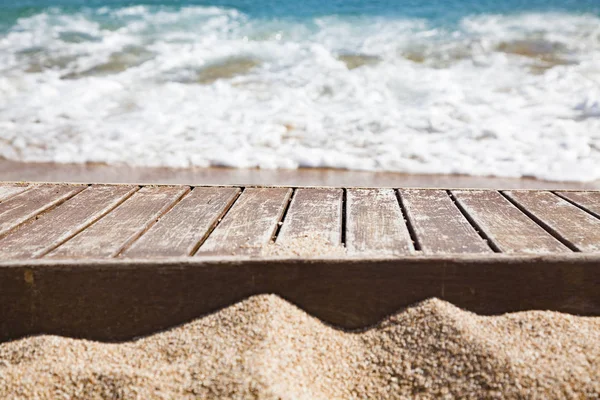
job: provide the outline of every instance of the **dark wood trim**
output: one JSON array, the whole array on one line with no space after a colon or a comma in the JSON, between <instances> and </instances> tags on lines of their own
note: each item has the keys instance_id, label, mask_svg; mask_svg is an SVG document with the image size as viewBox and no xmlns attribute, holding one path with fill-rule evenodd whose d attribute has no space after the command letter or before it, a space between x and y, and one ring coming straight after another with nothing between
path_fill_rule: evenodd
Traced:
<instances>
[{"instance_id":1,"label":"dark wood trim","mask_svg":"<svg viewBox=\"0 0 600 400\"><path fill-rule=\"evenodd\" d=\"M581 315L600 315L600 255L571 254L567 256L519 256L491 255L487 257L403 257L377 260L339 259L302 260L278 259L258 260L234 258L216 260L200 259L75 261L36 260L19 262L0 262L0 342L32 334L45 333L107 341L117 341L148 334L186 322L256 294L276 293L327 323L350 329L362 328L376 323L389 314L427 298L437 297L474 312L485 314L494 314L535 309L560 311Z\"/></svg>"}]
</instances>

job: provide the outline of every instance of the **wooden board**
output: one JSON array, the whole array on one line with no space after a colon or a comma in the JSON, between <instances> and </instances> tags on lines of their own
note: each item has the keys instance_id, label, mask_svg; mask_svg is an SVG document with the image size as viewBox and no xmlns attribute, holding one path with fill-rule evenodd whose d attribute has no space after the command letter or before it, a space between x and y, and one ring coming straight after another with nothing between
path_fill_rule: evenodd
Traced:
<instances>
[{"instance_id":1,"label":"wooden board","mask_svg":"<svg viewBox=\"0 0 600 400\"><path fill-rule=\"evenodd\" d=\"M44 333L87 338L97 340L124 340L180 325L256 294L271 293L281 296L312 315L335 326L352 329L369 327L389 315L415 303L434 297L448 301L457 306L477 313L492 314L529 310L552 310L583 315L600 315L600 257L586 257L581 253L570 253L568 257L508 257L494 254L485 258L449 258L414 256L383 260L245 260L208 260L195 258L149 262L115 259L104 262L53 263L42 258L38 263L24 262L17 266L0 266L0 281L8 284L8 290L0 290L0 340L13 339L21 335Z\"/></svg>"},{"instance_id":2,"label":"wooden board","mask_svg":"<svg viewBox=\"0 0 600 400\"><path fill-rule=\"evenodd\" d=\"M200 188L195 189L174 207L127 250L123 253L123 257L138 258L181 256L190 256L208 235L222 216L236 199L240 192L238 188Z\"/></svg>"},{"instance_id":3,"label":"wooden board","mask_svg":"<svg viewBox=\"0 0 600 400\"><path fill-rule=\"evenodd\" d=\"M113 199L111 193L119 186L95 187L78 194L88 185L36 185L0 184L6 199L0 202L0 255L6 258L34 258L42 256L67 258L96 258L120 256L131 258L179 257L197 254L203 257L227 256L254 257L355 257L370 258L392 257L409 254L437 254L444 255L479 254L484 257L493 251L510 254L568 253L572 251L600 252L598 220L594 213L598 208L600 192L530 192L518 191L503 193L492 190L457 190L452 194L445 190L419 189L395 189L289 188L249 188L236 200L243 188L197 187L186 197L187 186L161 187L146 186L118 207L119 195L127 196L128 186Z\"/></svg>"},{"instance_id":4,"label":"wooden board","mask_svg":"<svg viewBox=\"0 0 600 400\"><path fill-rule=\"evenodd\" d=\"M593 246L600 241L594 215L547 192L524 195L487 190L454 190L455 205L444 190L345 189L299 188L290 203L291 188L202 188L146 186L131 194L138 187L57 185L41 189L35 186L0 202L0 221L11 219L11 229L0 237L0 341L38 333L56 334L102 340L128 339L180 324L255 294L275 293L326 322L346 328L364 328L395 311L434 296L466 309L485 314L534 309L544 309L600 316L600 249ZM274 254L272 239L289 243L309 231L346 244L348 250ZM597 194L567 194L582 207L593 208ZM484 236L496 252L461 252L464 246L480 251ZM591 253L574 252L560 242L585 249ZM420 251L415 251L410 238L415 238ZM189 257L199 245L198 257Z\"/></svg>"},{"instance_id":5,"label":"wooden board","mask_svg":"<svg viewBox=\"0 0 600 400\"><path fill-rule=\"evenodd\" d=\"M567 201L547 191L510 191L504 193L510 198L518 204L539 223L545 226L549 230L562 239L567 245L575 250L586 252L600 251L600 219L573 205Z\"/></svg>"},{"instance_id":6,"label":"wooden board","mask_svg":"<svg viewBox=\"0 0 600 400\"><path fill-rule=\"evenodd\" d=\"M585 210L599 218L600 218L600 192L557 192L557 194L575 203Z\"/></svg>"},{"instance_id":7,"label":"wooden board","mask_svg":"<svg viewBox=\"0 0 600 400\"><path fill-rule=\"evenodd\" d=\"M32 188L5 201L0 203L0 236L4 235L10 230L36 216L46 210L60 203L84 189L87 186L77 185L40 185Z\"/></svg>"},{"instance_id":8,"label":"wooden board","mask_svg":"<svg viewBox=\"0 0 600 400\"><path fill-rule=\"evenodd\" d=\"M137 192L112 212L93 225L47 255L48 258L79 258L114 257L135 240L169 209L173 206L176 201L189 191L189 187L144 187Z\"/></svg>"},{"instance_id":9,"label":"wooden board","mask_svg":"<svg viewBox=\"0 0 600 400\"><path fill-rule=\"evenodd\" d=\"M403 204L407 214L407 218L414 231L421 250L425 254L449 254L472 253L488 253L493 252L488 244L483 240L456 206L445 190L407 190L399 190Z\"/></svg>"},{"instance_id":10,"label":"wooden board","mask_svg":"<svg viewBox=\"0 0 600 400\"><path fill-rule=\"evenodd\" d=\"M28 189L30 189L28 185L5 184L1 185L0 186L0 202L4 201L18 194L23 192Z\"/></svg>"},{"instance_id":11,"label":"wooden board","mask_svg":"<svg viewBox=\"0 0 600 400\"><path fill-rule=\"evenodd\" d=\"M271 241L288 203L292 190L287 188L247 188L240 196L234 205L200 248L196 255L199 256L260 254L263 247Z\"/></svg>"},{"instance_id":12,"label":"wooden board","mask_svg":"<svg viewBox=\"0 0 600 400\"><path fill-rule=\"evenodd\" d=\"M395 193L393 189L347 189L346 247L349 255L382 256L380 257L408 254L414 251L414 247Z\"/></svg>"},{"instance_id":13,"label":"wooden board","mask_svg":"<svg viewBox=\"0 0 600 400\"><path fill-rule=\"evenodd\" d=\"M44 255L75 235L105 215L139 188L135 186L111 186L95 185L84 190L62 204L38 217L23 224L0 239L0 259L35 258Z\"/></svg>"},{"instance_id":14,"label":"wooden board","mask_svg":"<svg viewBox=\"0 0 600 400\"><path fill-rule=\"evenodd\" d=\"M342 213L343 189L338 189L317 188L319 189L297 189L291 202L282 227L277 238L277 243L281 245L293 245L300 239L318 240L327 245L340 245L342 238Z\"/></svg>"},{"instance_id":15,"label":"wooden board","mask_svg":"<svg viewBox=\"0 0 600 400\"><path fill-rule=\"evenodd\" d=\"M458 203L470 216L476 225L486 235L492 246L503 252L510 254L521 253L532 254L567 253L571 251L513 205L497 191L452 191Z\"/></svg>"}]
</instances>

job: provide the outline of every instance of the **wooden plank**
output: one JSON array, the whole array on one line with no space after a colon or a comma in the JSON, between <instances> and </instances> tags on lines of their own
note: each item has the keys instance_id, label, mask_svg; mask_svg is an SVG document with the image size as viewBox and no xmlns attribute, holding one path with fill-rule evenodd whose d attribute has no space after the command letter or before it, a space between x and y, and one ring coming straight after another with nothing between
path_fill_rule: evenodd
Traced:
<instances>
[{"instance_id":1,"label":"wooden plank","mask_svg":"<svg viewBox=\"0 0 600 400\"><path fill-rule=\"evenodd\" d=\"M570 252L570 250L523 213L512 204L497 191L486 190L460 191L452 191L458 203L470 216L477 225L486 235L491 244L503 253L525 253L529 254L560 253Z\"/></svg>"},{"instance_id":2,"label":"wooden plank","mask_svg":"<svg viewBox=\"0 0 600 400\"><path fill-rule=\"evenodd\" d=\"M456 206L445 190L403 190L399 191L408 219L414 230L421 250L425 254L491 253L492 251L488 244L482 239Z\"/></svg>"},{"instance_id":3,"label":"wooden plank","mask_svg":"<svg viewBox=\"0 0 600 400\"><path fill-rule=\"evenodd\" d=\"M0 202L4 201L12 197L29 189L29 186L25 185L9 184L2 184L0 187Z\"/></svg>"},{"instance_id":4,"label":"wooden plank","mask_svg":"<svg viewBox=\"0 0 600 400\"><path fill-rule=\"evenodd\" d=\"M123 253L123 257L153 257L188 256L194 252L203 239L207 236L238 196L240 189L236 188L220 188L198 187L182 200L127 250Z\"/></svg>"},{"instance_id":5,"label":"wooden plank","mask_svg":"<svg viewBox=\"0 0 600 400\"><path fill-rule=\"evenodd\" d=\"M343 189L318 188L314 189L297 189L291 202L283 225L276 240L279 245L293 246L298 239L307 238L311 240L319 240L328 245L340 245L342 238L342 223Z\"/></svg>"},{"instance_id":6,"label":"wooden plank","mask_svg":"<svg viewBox=\"0 0 600 400\"><path fill-rule=\"evenodd\" d=\"M78 185L40 185L32 188L1 203L0 204L0 236L5 235L8 231L32 218L83 190L86 186Z\"/></svg>"},{"instance_id":7,"label":"wooden plank","mask_svg":"<svg viewBox=\"0 0 600 400\"><path fill-rule=\"evenodd\" d=\"M57 262L45 259L10 265L0 263L0 282L8 283L7 290L0 290L0 341L14 339L20 335L45 333L99 340L124 340L177 326L256 294L267 293L277 294L314 316L333 325L351 329L364 328L378 323L383 318L405 307L433 297L448 301L458 307L482 314L494 314L530 310L551 310L586 315L600 315L600 256L571 253L566 256L510 256L493 254L487 257L450 257L412 256L381 260L306 260L212 260L194 258L155 262L140 260L111 259L104 262L92 261Z\"/></svg>"},{"instance_id":8,"label":"wooden plank","mask_svg":"<svg viewBox=\"0 0 600 400\"><path fill-rule=\"evenodd\" d=\"M559 236L573 248L585 252L591 252L600 251L600 220L563 199L547 191L509 191L504 193L514 201L519 204L540 223L544 224L550 231Z\"/></svg>"},{"instance_id":9,"label":"wooden plank","mask_svg":"<svg viewBox=\"0 0 600 400\"><path fill-rule=\"evenodd\" d=\"M599 218L600 218L600 192L556 192L560 195L564 197L577 204L585 210Z\"/></svg>"},{"instance_id":10,"label":"wooden plank","mask_svg":"<svg viewBox=\"0 0 600 400\"><path fill-rule=\"evenodd\" d=\"M50 258L89 258L114 257L135 240L180 199L183 195L189 191L189 187L152 187L148 186L141 189L113 211L85 230L46 256Z\"/></svg>"},{"instance_id":11,"label":"wooden plank","mask_svg":"<svg viewBox=\"0 0 600 400\"><path fill-rule=\"evenodd\" d=\"M288 203L292 190L287 188L248 188L241 195L228 213L197 252L196 256L229 255L247 255L260 254L262 247L270 242Z\"/></svg>"},{"instance_id":12,"label":"wooden plank","mask_svg":"<svg viewBox=\"0 0 600 400\"><path fill-rule=\"evenodd\" d=\"M346 243L348 254L352 255L391 256L412 253L414 248L394 190L390 189L347 189L347 204Z\"/></svg>"},{"instance_id":13,"label":"wooden plank","mask_svg":"<svg viewBox=\"0 0 600 400\"><path fill-rule=\"evenodd\" d=\"M64 203L32 220L27 222L10 232L0 240L0 259L34 258L45 254L72 237L99 219L115 207L127 197L137 190L138 186L113 186L95 185L84 190Z\"/></svg>"}]
</instances>

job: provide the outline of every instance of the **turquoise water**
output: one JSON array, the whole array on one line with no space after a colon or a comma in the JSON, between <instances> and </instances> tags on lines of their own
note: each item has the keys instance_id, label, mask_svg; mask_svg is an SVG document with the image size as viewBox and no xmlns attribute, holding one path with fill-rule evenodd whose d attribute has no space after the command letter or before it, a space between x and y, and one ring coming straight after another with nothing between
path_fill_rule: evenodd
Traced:
<instances>
[{"instance_id":1,"label":"turquoise water","mask_svg":"<svg viewBox=\"0 0 600 400\"><path fill-rule=\"evenodd\" d=\"M299 1L277 0L147 0L143 1L117 0L1 0L0 4L0 19L5 26L14 22L16 18L30 15L52 7L57 7L67 12L73 12L82 9L109 7L118 8L140 5L173 8L188 6L213 6L236 9L246 14L261 17L306 18L329 15L370 15L394 17L421 18L441 23L454 23L466 15L483 14L504 14L545 11L579 13L600 13L600 2L596 0L439 0L432 1L412 0L309 0Z\"/></svg>"},{"instance_id":2,"label":"turquoise water","mask_svg":"<svg viewBox=\"0 0 600 400\"><path fill-rule=\"evenodd\" d=\"M214 166L273 168L323 167L417 173L453 173L567 180L600 180L600 0L316 0L294 1L256 0L0 0L0 157L22 161L95 162L177 167Z\"/></svg>"}]
</instances>

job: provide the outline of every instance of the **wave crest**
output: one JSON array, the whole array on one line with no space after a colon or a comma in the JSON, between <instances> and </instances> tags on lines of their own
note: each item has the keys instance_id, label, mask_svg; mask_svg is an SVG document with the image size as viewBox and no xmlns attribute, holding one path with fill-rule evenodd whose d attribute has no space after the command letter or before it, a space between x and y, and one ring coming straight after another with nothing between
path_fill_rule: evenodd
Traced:
<instances>
[{"instance_id":1,"label":"wave crest","mask_svg":"<svg viewBox=\"0 0 600 400\"><path fill-rule=\"evenodd\" d=\"M334 16L309 19L271 19L251 17L236 10L213 7L176 8L137 6L118 9L84 10L71 14L55 9L18 20L0 39L0 157L25 161L99 162L170 166L222 166L275 168L326 167L423 173L458 173L474 175L529 176L554 180L589 180L600 179L600 120L598 109L600 94L600 18L593 15L538 13L515 15L485 15L466 17L455 26L436 25L426 20L360 16L348 17Z\"/></svg>"}]
</instances>

